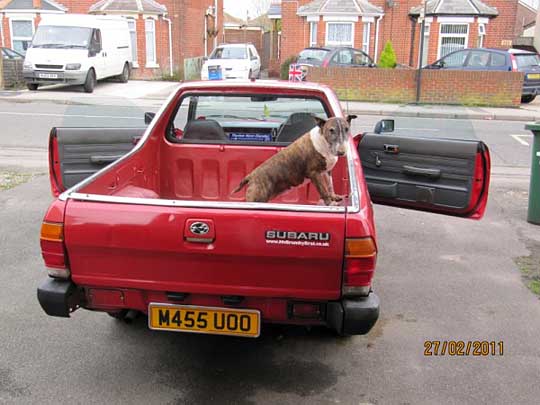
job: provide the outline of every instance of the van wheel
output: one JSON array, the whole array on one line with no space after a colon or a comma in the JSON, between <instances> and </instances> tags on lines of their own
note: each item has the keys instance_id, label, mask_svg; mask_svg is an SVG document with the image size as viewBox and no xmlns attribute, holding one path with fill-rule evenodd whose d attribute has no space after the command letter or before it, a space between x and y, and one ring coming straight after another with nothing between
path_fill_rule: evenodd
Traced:
<instances>
[{"instance_id":1,"label":"van wheel","mask_svg":"<svg viewBox=\"0 0 540 405\"><path fill-rule=\"evenodd\" d=\"M35 83L27 83L27 88L31 91L36 91L38 89L39 85Z\"/></svg>"},{"instance_id":2,"label":"van wheel","mask_svg":"<svg viewBox=\"0 0 540 405\"><path fill-rule=\"evenodd\" d=\"M124 66L121 76L120 74L118 77L121 83L126 83L129 81L130 73L130 69L128 64L127 62Z\"/></svg>"},{"instance_id":3,"label":"van wheel","mask_svg":"<svg viewBox=\"0 0 540 405\"><path fill-rule=\"evenodd\" d=\"M524 103L530 103L535 100L536 96L537 95L525 95L521 97L521 102Z\"/></svg>"},{"instance_id":4,"label":"van wheel","mask_svg":"<svg viewBox=\"0 0 540 405\"><path fill-rule=\"evenodd\" d=\"M95 73L93 69L90 69L87 74L87 76L85 82L83 86L85 92L88 93L92 93L94 90L96 83L96 78Z\"/></svg>"}]
</instances>

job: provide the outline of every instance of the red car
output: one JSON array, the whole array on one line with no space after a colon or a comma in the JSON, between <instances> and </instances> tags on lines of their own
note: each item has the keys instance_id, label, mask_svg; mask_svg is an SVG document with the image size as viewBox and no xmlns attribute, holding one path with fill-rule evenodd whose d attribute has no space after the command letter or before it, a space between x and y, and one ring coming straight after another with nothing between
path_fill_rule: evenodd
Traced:
<instances>
[{"instance_id":1,"label":"red car","mask_svg":"<svg viewBox=\"0 0 540 405\"><path fill-rule=\"evenodd\" d=\"M259 81L230 83L212 81L183 83L145 128L53 128L50 137L50 177L53 194L58 197L46 213L41 232L41 248L48 276L38 288L38 300L48 315L66 317L80 307L122 318L139 311L148 315L148 324L151 329L258 337L263 323L325 325L344 335L365 334L373 327L379 315L379 299L371 287L377 260L377 242L371 202L478 219L484 214L488 195L490 160L488 149L482 142L406 137L383 133L390 129L380 124L376 133L350 137L349 150L331 172L336 193L346 196L340 206L323 206L313 185L307 182L268 203L245 203L243 193L231 194L245 175L313 127L313 114L323 118L344 115L334 91L318 84Z\"/></svg>"}]
</instances>

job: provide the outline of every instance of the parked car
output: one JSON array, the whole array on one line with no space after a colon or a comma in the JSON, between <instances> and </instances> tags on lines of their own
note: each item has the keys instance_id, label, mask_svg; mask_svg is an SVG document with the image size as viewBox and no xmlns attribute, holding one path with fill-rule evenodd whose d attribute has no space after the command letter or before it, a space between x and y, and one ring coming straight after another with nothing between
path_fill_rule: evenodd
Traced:
<instances>
[{"instance_id":1,"label":"parked car","mask_svg":"<svg viewBox=\"0 0 540 405\"><path fill-rule=\"evenodd\" d=\"M512 71L525 73L522 95L522 103L529 103L533 101L540 92L540 55L533 52L517 49L504 50L483 48L471 48L452 52L432 64L425 66L426 69L480 70Z\"/></svg>"},{"instance_id":2,"label":"parked car","mask_svg":"<svg viewBox=\"0 0 540 405\"><path fill-rule=\"evenodd\" d=\"M238 79L260 78L261 62L260 57L255 47L251 44L224 44L215 48L207 60L205 61L201 70L201 80Z\"/></svg>"},{"instance_id":3,"label":"parked car","mask_svg":"<svg viewBox=\"0 0 540 405\"><path fill-rule=\"evenodd\" d=\"M330 66L351 67L376 67L376 65L371 57L361 50L348 47L309 47L300 52L297 59L297 63L302 66L315 66L326 67Z\"/></svg>"},{"instance_id":4,"label":"parked car","mask_svg":"<svg viewBox=\"0 0 540 405\"><path fill-rule=\"evenodd\" d=\"M232 193L246 174L317 125L315 118L344 117L339 100L330 88L311 83L270 81L234 82L184 82L155 116L144 115L149 128L53 128L49 141L50 182L55 199L45 215L40 237L43 260L49 276L38 286L38 300L47 315L67 317L78 308L104 312L116 318L132 317L137 311L147 314L150 329L258 337L263 323L325 325L343 335L366 334L379 316L379 299L372 288L378 250L372 204L376 203L477 219L481 218L487 205L490 163L489 150L482 141L415 137L383 133L393 129L393 122L382 121L373 133L349 136L347 153L339 159L332 171L334 192L345 197L338 205L323 205L313 184L306 182L267 203L246 202L243 193Z\"/></svg>"},{"instance_id":5,"label":"parked car","mask_svg":"<svg viewBox=\"0 0 540 405\"><path fill-rule=\"evenodd\" d=\"M13 60L18 59L24 59L24 55L21 54L9 48L4 47L0 47L1 54L3 59L9 59Z\"/></svg>"},{"instance_id":6,"label":"parked car","mask_svg":"<svg viewBox=\"0 0 540 405\"><path fill-rule=\"evenodd\" d=\"M85 92L92 93L98 80L116 76L121 82L128 82L130 74L132 55L129 29L127 20L121 17L68 14L63 15L43 15L26 55L23 67L23 74L29 90L37 90L40 85L49 84L60 84L83 85Z\"/></svg>"}]
</instances>

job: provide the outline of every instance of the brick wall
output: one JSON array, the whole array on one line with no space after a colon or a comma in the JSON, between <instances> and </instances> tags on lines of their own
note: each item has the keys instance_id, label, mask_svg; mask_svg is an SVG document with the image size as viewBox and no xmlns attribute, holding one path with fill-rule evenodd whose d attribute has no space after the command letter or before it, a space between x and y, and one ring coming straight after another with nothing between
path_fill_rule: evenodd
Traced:
<instances>
[{"instance_id":1,"label":"brick wall","mask_svg":"<svg viewBox=\"0 0 540 405\"><path fill-rule=\"evenodd\" d=\"M519 107L523 82L523 74L515 72L472 71L432 70L424 70L422 80L421 103L432 104L485 105L504 107ZM416 70L400 69L379 69L311 68L308 74L308 80L325 84L333 88L341 99L361 101L411 103L415 102L416 92Z\"/></svg>"}]
</instances>

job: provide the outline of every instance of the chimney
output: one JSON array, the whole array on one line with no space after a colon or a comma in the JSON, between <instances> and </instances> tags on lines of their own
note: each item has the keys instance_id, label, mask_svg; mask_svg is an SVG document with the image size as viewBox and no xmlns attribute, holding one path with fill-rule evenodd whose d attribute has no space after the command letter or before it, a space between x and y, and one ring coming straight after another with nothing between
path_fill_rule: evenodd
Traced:
<instances>
[{"instance_id":1,"label":"chimney","mask_svg":"<svg viewBox=\"0 0 540 405\"><path fill-rule=\"evenodd\" d=\"M42 1L40 0L32 0L34 10L35 9L41 9L42 7Z\"/></svg>"}]
</instances>

